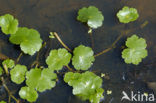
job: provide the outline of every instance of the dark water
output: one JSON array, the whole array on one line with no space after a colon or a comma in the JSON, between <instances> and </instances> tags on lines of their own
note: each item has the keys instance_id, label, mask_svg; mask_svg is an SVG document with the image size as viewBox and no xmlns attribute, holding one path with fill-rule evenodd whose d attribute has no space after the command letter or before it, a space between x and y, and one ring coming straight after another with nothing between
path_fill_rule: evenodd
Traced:
<instances>
[{"instance_id":1,"label":"dark water","mask_svg":"<svg viewBox=\"0 0 156 103\"><path fill-rule=\"evenodd\" d=\"M88 46L91 46L90 39L89 35L87 33L88 29L87 26L81 23L76 20L77 12L80 8L86 6L93 5L100 9L104 15L105 19L103 23L103 26L93 31L93 36L95 44L95 49L94 47L95 54L110 46L122 32L130 31L127 35L123 36L117 44L116 48L107 53L97 57L95 62L91 69L92 71L96 71L96 74L100 76L101 73L105 73L111 78L107 80L104 78L103 87L106 90L113 90L112 95L105 95L105 99L101 103L121 103L122 91L124 90L128 92L133 91L138 91L151 93L155 92L147 86L147 82L156 82L156 28L155 30L156 24L156 6L156 0L0 0L0 15L4 14L9 13L15 16L19 21L20 27L25 26L31 28L37 29L41 34L42 39L47 43L46 47L41 51L39 60L41 65L46 66L45 61L46 57L51 49L56 49L62 47L57 40L50 40L48 37L50 31L56 31L65 43L72 49L77 46L81 44ZM148 46L148 57L141 63L137 66L125 64L121 56L122 47L124 45L126 38L132 34L136 34L146 39ZM36 103L87 103L89 102L84 102L72 95L72 88L63 82L61 75L60 80L55 88L42 93L40 93L39 97ZM125 5L137 8L140 15L139 19L136 21L125 25L118 22L118 20L116 17L116 13ZM20 53L19 47L13 45L8 41L8 37L0 32L0 52L12 58L17 58ZM30 64L35 60L36 56L35 54L33 57L27 55L23 55L19 63L26 65L30 68ZM9 89L13 91L18 98L18 91L21 87L9 82L8 83ZM1 86L0 93L0 100L7 100L7 94ZM139 27L146 21L149 23L143 28ZM125 103L129 103L126 100Z\"/></svg>"}]
</instances>

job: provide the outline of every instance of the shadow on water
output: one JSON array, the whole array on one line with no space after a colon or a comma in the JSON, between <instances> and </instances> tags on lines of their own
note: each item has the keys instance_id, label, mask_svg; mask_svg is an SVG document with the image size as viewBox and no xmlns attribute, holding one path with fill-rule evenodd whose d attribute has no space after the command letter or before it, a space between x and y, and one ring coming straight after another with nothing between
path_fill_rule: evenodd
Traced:
<instances>
[{"instance_id":1,"label":"shadow on water","mask_svg":"<svg viewBox=\"0 0 156 103\"><path fill-rule=\"evenodd\" d=\"M111 90L114 92L110 95L105 95L105 99L101 103L121 103L122 91L136 91L153 93L154 91L146 85L150 82L156 82L156 44L156 34L156 18L156 10L155 6L156 2L155 0L0 0L0 15L4 14L9 13L15 16L19 21L20 27L24 26L37 29L41 34L42 39L47 42L47 46L41 51L40 61L41 65L46 66L45 61L46 57L51 49L56 49L62 47L57 40L50 40L48 37L50 31L56 31L65 43L72 49L80 44L83 44L87 46L91 46L89 35L87 33L88 29L87 26L77 21L76 20L77 12L81 7L86 6L93 5L100 9L105 16L105 20L103 26L93 31L93 36L95 44L94 52L97 53L110 46L117 37L123 32L129 30L130 32L121 39L117 44L116 48L107 53L97 57L95 62L91 69L91 70L96 72L96 74L100 76L101 73L106 73L109 77L109 79L104 79L103 86L104 90ZM122 47L124 45L126 38L134 33L146 39L148 46L148 57L141 63L137 66L125 64L121 56ZM89 103L83 101L72 95L72 88L65 84L62 77L60 77L60 80L55 88L42 93L40 93L39 97L36 103ZM125 25L118 22L116 15L117 11L123 7L125 5L137 8L139 12L140 16L138 20L134 22ZM8 40L8 36L4 35L0 32L0 52L12 58L17 58L20 53L20 48L11 44ZM29 66L36 59L36 55L32 56L25 55L21 58L20 63ZM15 93L18 98L18 91L20 87L8 81L8 84L10 89ZM4 88L0 88L0 99L7 100L7 94L4 90ZM143 28L139 28L146 20L149 23Z\"/></svg>"}]
</instances>

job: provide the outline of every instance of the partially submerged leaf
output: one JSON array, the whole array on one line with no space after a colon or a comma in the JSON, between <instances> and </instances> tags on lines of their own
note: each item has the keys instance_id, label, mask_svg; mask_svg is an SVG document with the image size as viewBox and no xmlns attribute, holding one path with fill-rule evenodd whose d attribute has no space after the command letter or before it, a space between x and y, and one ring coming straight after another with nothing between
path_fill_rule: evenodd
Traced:
<instances>
[{"instance_id":1,"label":"partially submerged leaf","mask_svg":"<svg viewBox=\"0 0 156 103\"><path fill-rule=\"evenodd\" d=\"M98 76L97 76L93 73L88 71L84 73L81 73L83 74L77 73L69 72L65 74L64 81L69 85L73 87L73 94L78 96L79 97L83 100L88 100L92 103L99 103L101 98L103 98L103 94L104 90L101 88L102 84L102 79Z\"/></svg>"},{"instance_id":2,"label":"partially submerged leaf","mask_svg":"<svg viewBox=\"0 0 156 103\"><path fill-rule=\"evenodd\" d=\"M38 96L37 90L36 92L35 89L25 86L26 87L22 87L19 92L19 94L22 99L25 99L30 102L35 102L37 100Z\"/></svg>"},{"instance_id":3,"label":"partially submerged leaf","mask_svg":"<svg viewBox=\"0 0 156 103\"><path fill-rule=\"evenodd\" d=\"M33 29L29 29L25 27L19 27L18 31L13 35L11 35L10 39L9 39L11 43L18 45L20 45L22 51L26 54L33 55L38 51L39 51L42 45L42 40L41 40L39 32Z\"/></svg>"},{"instance_id":4,"label":"partially submerged leaf","mask_svg":"<svg viewBox=\"0 0 156 103\"><path fill-rule=\"evenodd\" d=\"M18 29L18 20L13 17L13 16L9 14L4 14L6 15L0 16L0 26L1 28L3 33L8 34L15 34Z\"/></svg>"},{"instance_id":5,"label":"partially submerged leaf","mask_svg":"<svg viewBox=\"0 0 156 103\"><path fill-rule=\"evenodd\" d=\"M17 84L21 84L25 79L25 74L27 70L27 67L26 66L17 64L10 72L11 76L11 80L15 83Z\"/></svg>"},{"instance_id":6,"label":"partially submerged leaf","mask_svg":"<svg viewBox=\"0 0 156 103\"><path fill-rule=\"evenodd\" d=\"M57 71L62 69L64 65L65 66L68 65L70 61L71 57L71 55L66 49L62 48L61 49L55 50L51 50L49 56L47 57L46 62L48 64L48 68L53 70L57 70Z\"/></svg>"},{"instance_id":7,"label":"partially submerged leaf","mask_svg":"<svg viewBox=\"0 0 156 103\"><path fill-rule=\"evenodd\" d=\"M0 77L3 73L3 70L1 66L0 67Z\"/></svg>"},{"instance_id":8,"label":"partially submerged leaf","mask_svg":"<svg viewBox=\"0 0 156 103\"><path fill-rule=\"evenodd\" d=\"M97 10L99 9L94 6L89 6L88 8L84 7L78 11L77 21L78 19L79 21L87 23L89 27L93 28L94 29L95 29L102 26L103 20L104 20L104 16L103 16L101 11Z\"/></svg>"},{"instance_id":9,"label":"partially submerged leaf","mask_svg":"<svg viewBox=\"0 0 156 103\"><path fill-rule=\"evenodd\" d=\"M120 22L123 23L128 23L136 20L139 16L139 15L136 9L134 8L130 8L126 6L125 6L121 9L123 10L121 10L117 13L117 17L118 17Z\"/></svg>"},{"instance_id":10,"label":"partially submerged leaf","mask_svg":"<svg viewBox=\"0 0 156 103\"><path fill-rule=\"evenodd\" d=\"M9 68L13 68L15 66L15 62L11 59L7 59L3 61L2 63L3 67L6 65L8 69Z\"/></svg>"},{"instance_id":11,"label":"partially submerged leaf","mask_svg":"<svg viewBox=\"0 0 156 103\"><path fill-rule=\"evenodd\" d=\"M94 62L95 59L93 55L94 54L93 50L89 47L83 46L85 45L81 45L77 47L76 47L73 52L73 56L74 55L72 59L72 63L74 66L76 70L86 70L90 68L93 63L91 62Z\"/></svg>"},{"instance_id":12,"label":"partially submerged leaf","mask_svg":"<svg viewBox=\"0 0 156 103\"><path fill-rule=\"evenodd\" d=\"M145 39L141 38L137 37L139 36L134 35L130 37L129 37L126 42L126 46L129 48L124 49L122 52L122 58L124 58L125 62L129 64L130 63L137 65L141 62L143 58L145 58L148 54L146 49L147 45Z\"/></svg>"},{"instance_id":13,"label":"partially submerged leaf","mask_svg":"<svg viewBox=\"0 0 156 103\"><path fill-rule=\"evenodd\" d=\"M30 88L35 88L37 91L42 92L48 89L50 89L54 87L55 87L57 75L51 70L50 69L46 69L40 70L42 69L34 68L36 69L32 69L26 73L26 82L27 86L32 87Z\"/></svg>"}]
</instances>

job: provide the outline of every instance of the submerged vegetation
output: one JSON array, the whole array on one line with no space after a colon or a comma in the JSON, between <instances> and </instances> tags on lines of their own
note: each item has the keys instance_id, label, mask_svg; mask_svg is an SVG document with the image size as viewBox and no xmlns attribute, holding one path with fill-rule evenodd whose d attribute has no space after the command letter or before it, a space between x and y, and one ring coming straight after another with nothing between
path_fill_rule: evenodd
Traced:
<instances>
[{"instance_id":1,"label":"submerged vegetation","mask_svg":"<svg viewBox=\"0 0 156 103\"><path fill-rule=\"evenodd\" d=\"M0 69L0 74L2 83L4 87L7 91L10 97L18 103L20 103L20 99L24 99L30 102L35 102L38 97L38 93L47 90L49 90L55 87L58 80L57 76L64 67L68 69L65 73L63 77L64 77L64 82L73 88L73 94L79 97L83 100L88 100L92 103L99 103L102 98L104 98L104 90L102 87L102 78L91 71L86 71L92 66L94 61L95 61L95 57L99 56L105 53L114 48L116 42L123 36L119 36L115 42L114 42L110 48L106 49L99 53L94 55L93 48L82 45L80 45L72 51L67 45L65 45L56 32L50 32L49 38L53 39L55 38L65 47L63 48L55 49L50 51L49 55L45 60L47 67L42 66L37 62L35 61L31 68L28 68L24 65L18 64L19 59L20 61L21 53L17 60L7 59L2 62L3 69L1 66ZM9 41L16 45L20 45L21 50L25 54L33 55L41 49L44 45L41 38L40 39L40 34L37 30L33 29L29 29L26 27L18 27L18 20L11 15L7 14L0 17L0 26L4 34L10 34ZM123 50L122 55L123 58L127 64L132 63L136 65L140 63L147 55L146 45L147 46L145 39L141 38L135 35L133 35L127 39L126 44L127 48ZM89 34L92 34L91 30L102 26L104 19L102 12L98 10L95 6L89 6L88 8L84 7L78 11L77 20L87 24L89 27ZM134 8L125 7L116 14L118 18L121 23L127 23L136 20L139 16L137 12ZM26 85L22 87L19 91L19 98L14 97L7 86L5 82L5 74L11 77L11 81L17 84L23 83L24 81ZM70 68L71 64L72 64L74 68ZM112 93L109 90L107 94ZM2 101L0 103L6 103Z\"/></svg>"}]
</instances>

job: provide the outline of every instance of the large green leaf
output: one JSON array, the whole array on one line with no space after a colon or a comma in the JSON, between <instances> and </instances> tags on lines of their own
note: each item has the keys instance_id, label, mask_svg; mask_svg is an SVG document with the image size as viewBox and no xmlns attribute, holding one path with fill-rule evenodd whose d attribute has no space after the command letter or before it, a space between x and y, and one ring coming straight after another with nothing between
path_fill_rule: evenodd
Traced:
<instances>
[{"instance_id":1,"label":"large green leaf","mask_svg":"<svg viewBox=\"0 0 156 103\"><path fill-rule=\"evenodd\" d=\"M148 55L146 48L147 45L145 39L141 38L137 37L139 36L134 35L130 37L129 37L126 42L126 46L129 48L124 49L122 53L122 58L124 58L125 62L129 64L130 63L135 64L135 65L139 64L142 60L144 58Z\"/></svg>"},{"instance_id":2,"label":"large green leaf","mask_svg":"<svg viewBox=\"0 0 156 103\"><path fill-rule=\"evenodd\" d=\"M81 45L77 47L76 47L73 52L73 56L74 55L72 59L72 63L74 66L76 70L86 70L90 68L93 63L91 62L94 62L95 59L93 55L94 54L93 50L89 47L83 46L85 45Z\"/></svg>"},{"instance_id":3,"label":"large green leaf","mask_svg":"<svg viewBox=\"0 0 156 103\"><path fill-rule=\"evenodd\" d=\"M30 88L35 88L37 91L42 92L48 89L50 89L54 87L55 87L56 81L55 81L57 77L57 76L54 72L49 69L45 69L41 70L42 69L34 68L36 69L32 69L26 73L26 82L27 86L32 87Z\"/></svg>"},{"instance_id":4,"label":"large green leaf","mask_svg":"<svg viewBox=\"0 0 156 103\"><path fill-rule=\"evenodd\" d=\"M18 20L13 17L13 16L9 14L4 14L6 15L0 16L0 26L1 28L3 33L8 34L15 34L18 29Z\"/></svg>"},{"instance_id":5,"label":"large green leaf","mask_svg":"<svg viewBox=\"0 0 156 103\"><path fill-rule=\"evenodd\" d=\"M120 22L123 23L128 23L136 20L139 16L139 15L136 9L134 8L130 8L126 6L125 6L121 9L123 10L121 10L117 13L117 17L118 17Z\"/></svg>"},{"instance_id":6,"label":"large green leaf","mask_svg":"<svg viewBox=\"0 0 156 103\"><path fill-rule=\"evenodd\" d=\"M69 61L70 63L71 55L66 49L62 48L61 49L55 50L51 50L49 55L46 60L47 65L48 63L48 68L49 68L53 70L57 70L57 71L62 69L62 67L68 65Z\"/></svg>"},{"instance_id":7,"label":"large green leaf","mask_svg":"<svg viewBox=\"0 0 156 103\"><path fill-rule=\"evenodd\" d=\"M38 97L38 93L36 92L34 88L32 88L25 86L26 87L22 87L19 92L19 94L22 99L25 99L30 102L35 102L36 101Z\"/></svg>"},{"instance_id":8,"label":"large green leaf","mask_svg":"<svg viewBox=\"0 0 156 103\"><path fill-rule=\"evenodd\" d=\"M103 98L103 94L104 90L101 88L102 84L102 79L98 76L97 76L93 73L88 71L84 73L81 73L83 74L77 73L69 72L65 74L64 81L69 85L73 87L73 94L78 96L79 97L83 100L90 100L91 103L99 103L101 98Z\"/></svg>"},{"instance_id":9,"label":"large green leaf","mask_svg":"<svg viewBox=\"0 0 156 103\"><path fill-rule=\"evenodd\" d=\"M11 43L18 45L20 45L22 51L27 54L32 55L38 51L39 51L42 45L42 40L41 40L39 32L33 29L29 29L25 27L19 27L18 31L13 35L11 35L10 39L9 39Z\"/></svg>"},{"instance_id":10,"label":"large green leaf","mask_svg":"<svg viewBox=\"0 0 156 103\"><path fill-rule=\"evenodd\" d=\"M101 11L97 10L99 9L94 6L89 6L88 8L84 7L83 8L79 10L78 14L77 19L78 20L82 22L86 22L87 23L89 27L93 28L97 28L101 26L102 26L103 20L104 20L104 16L102 15Z\"/></svg>"},{"instance_id":11,"label":"large green leaf","mask_svg":"<svg viewBox=\"0 0 156 103\"><path fill-rule=\"evenodd\" d=\"M25 74L27 70L27 67L26 66L17 64L10 72L11 76L11 80L17 84L21 84L25 79Z\"/></svg>"}]
</instances>

